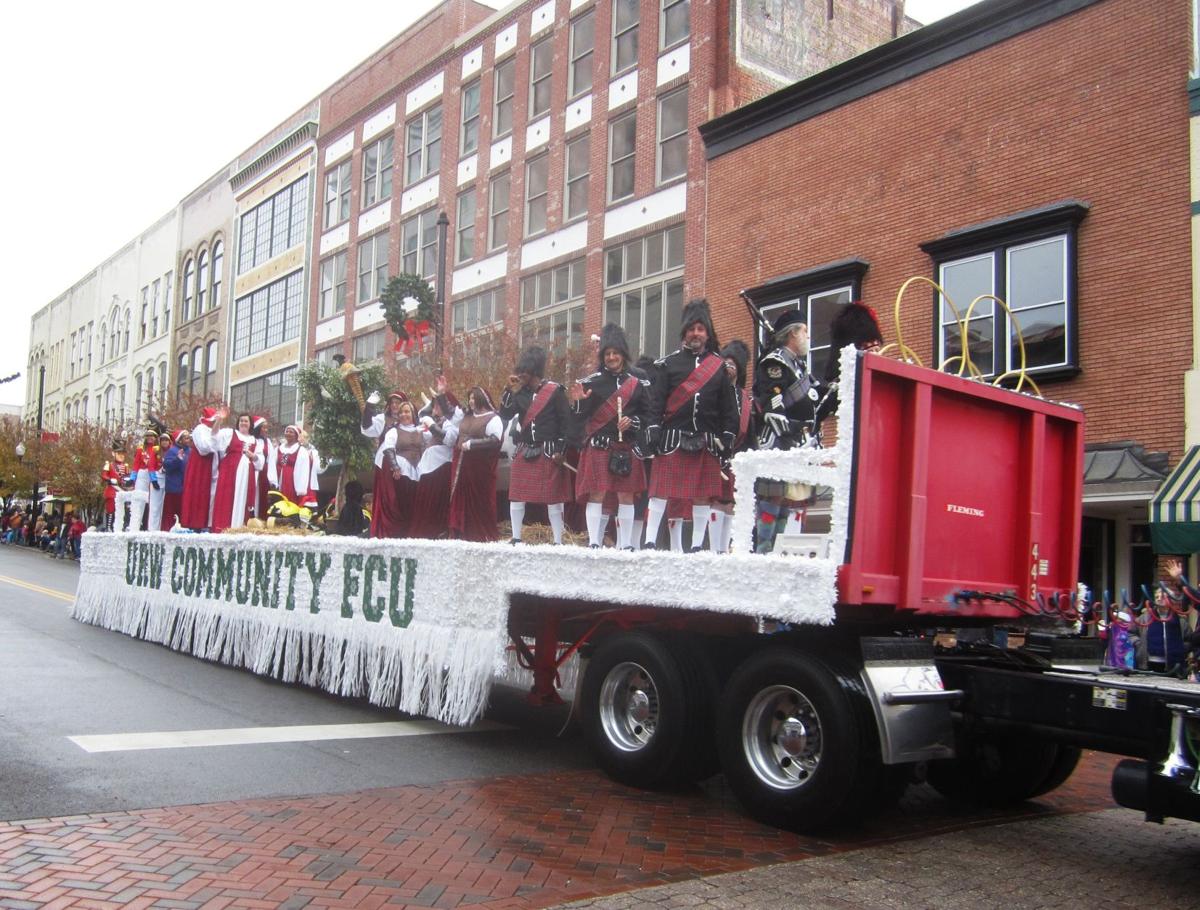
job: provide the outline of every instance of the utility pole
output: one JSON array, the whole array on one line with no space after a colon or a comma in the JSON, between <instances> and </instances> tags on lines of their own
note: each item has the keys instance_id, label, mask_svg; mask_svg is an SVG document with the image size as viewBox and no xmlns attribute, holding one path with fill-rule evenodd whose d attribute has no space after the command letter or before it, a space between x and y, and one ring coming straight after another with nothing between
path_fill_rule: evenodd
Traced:
<instances>
[{"instance_id":1,"label":"utility pole","mask_svg":"<svg viewBox=\"0 0 1200 910\"><path fill-rule=\"evenodd\" d=\"M37 432L36 442L39 446L42 440L44 394L45 364L39 366L39 384L37 418L36 428ZM34 478L33 495L31 506L31 515L35 516L39 513L38 495L39 485L37 458L35 453L32 473Z\"/></svg>"}]
</instances>

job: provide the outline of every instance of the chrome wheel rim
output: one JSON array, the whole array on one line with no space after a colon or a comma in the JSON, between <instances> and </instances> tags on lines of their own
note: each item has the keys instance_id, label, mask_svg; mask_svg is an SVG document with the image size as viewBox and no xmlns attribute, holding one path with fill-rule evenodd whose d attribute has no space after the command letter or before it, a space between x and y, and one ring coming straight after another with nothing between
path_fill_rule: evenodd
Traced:
<instances>
[{"instance_id":1,"label":"chrome wheel rim","mask_svg":"<svg viewBox=\"0 0 1200 910\"><path fill-rule=\"evenodd\" d=\"M743 746L751 770L764 784L777 790L790 791L806 786L818 769L822 753L822 731L820 719L812 703L799 691L789 686L778 685L764 688L750 701L743 718Z\"/></svg>"},{"instance_id":2,"label":"chrome wheel rim","mask_svg":"<svg viewBox=\"0 0 1200 910\"><path fill-rule=\"evenodd\" d=\"M606 676L601 688L599 703L599 713L602 727L608 740L619 749L626 752L634 752L645 748L653 737L659 718L659 696L652 678L642 665L632 662L622 662L612 668Z\"/></svg>"}]
</instances>

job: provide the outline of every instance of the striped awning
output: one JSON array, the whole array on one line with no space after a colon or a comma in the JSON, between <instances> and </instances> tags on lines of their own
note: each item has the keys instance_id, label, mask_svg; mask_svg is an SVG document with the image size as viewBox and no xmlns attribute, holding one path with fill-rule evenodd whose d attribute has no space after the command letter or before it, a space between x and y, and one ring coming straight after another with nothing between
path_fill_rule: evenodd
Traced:
<instances>
[{"instance_id":1,"label":"striped awning","mask_svg":"<svg viewBox=\"0 0 1200 910\"><path fill-rule=\"evenodd\" d=\"M1200 551L1200 446L1193 446L1162 484L1150 502L1150 514L1151 534L1155 552L1161 554L1188 554Z\"/></svg>"}]
</instances>

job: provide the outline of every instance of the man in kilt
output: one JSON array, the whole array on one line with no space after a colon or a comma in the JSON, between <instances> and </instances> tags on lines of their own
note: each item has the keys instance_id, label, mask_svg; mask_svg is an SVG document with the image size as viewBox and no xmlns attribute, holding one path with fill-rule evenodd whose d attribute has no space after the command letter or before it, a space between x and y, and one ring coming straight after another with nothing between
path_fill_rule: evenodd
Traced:
<instances>
[{"instance_id":1,"label":"man in kilt","mask_svg":"<svg viewBox=\"0 0 1200 910\"><path fill-rule=\"evenodd\" d=\"M722 490L720 495L713 503L708 530L709 534L709 548L716 552L729 552L732 533L732 518L734 494L734 480L732 468L727 464L733 454L753 447L754 404L750 391L746 388L747 368L749 361L749 349L743 341L735 339L726 344L720 351L726 372L734 383L738 420L738 427L732 452L722 457L723 467Z\"/></svg>"},{"instance_id":2,"label":"man in kilt","mask_svg":"<svg viewBox=\"0 0 1200 910\"><path fill-rule=\"evenodd\" d=\"M561 544L564 525L564 504L572 498L572 484L569 469L563 464L570 411L566 393L559 384L544 379L546 352L537 345L523 350L501 398L500 417L506 421L516 417L512 432L516 448L511 469L509 491L512 543L520 543L526 503L545 504L555 544Z\"/></svg>"},{"instance_id":3,"label":"man in kilt","mask_svg":"<svg viewBox=\"0 0 1200 910\"><path fill-rule=\"evenodd\" d=\"M585 515L590 546L597 549L602 545L605 525L603 510L606 493L617 497L617 548L633 550L634 497L647 488L642 462L633 453L634 434L641 430L641 416L648 400L650 383L631 373L627 337L619 325L609 323L600 331L598 371L573 384L568 393L576 420L581 424L583 441L576 480L576 497L586 503Z\"/></svg>"},{"instance_id":4,"label":"man in kilt","mask_svg":"<svg viewBox=\"0 0 1200 910\"><path fill-rule=\"evenodd\" d=\"M799 309L788 309L777 318L774 325L773 348L759 360L754 381L754 398L764 417L758 439L759 448L784 450L807 444L814 438L826 389L808 370L809 334L804 314ZM767 553L772 551L776 537L786 526L790 507L812 495L808 485L759 478L756 484L756 552Z\"/></svg>"},{"instance_id":5,"label":"man in kilt","mask_svg":"<svg viewBox=\"0 0 1200 910\"><path fill-rule=\"evenodd\" d=\"M692 550L700 546L708 522L711 501L721 496L721 456L732 451L738 425L734 386L724 368L707 300L692 300L683 309L680 334L682 346L657 363L646 415L645 447L656 452L650 483L644 548L654 548L668 499L692 501Z\"/></svg>"}]
</instances>

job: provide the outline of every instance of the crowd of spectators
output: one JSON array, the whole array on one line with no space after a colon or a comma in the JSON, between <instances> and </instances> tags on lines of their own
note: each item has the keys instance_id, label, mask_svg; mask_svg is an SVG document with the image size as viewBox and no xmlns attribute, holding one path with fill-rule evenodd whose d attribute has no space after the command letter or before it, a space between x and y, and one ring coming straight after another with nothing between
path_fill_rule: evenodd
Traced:
<instances>
[{"instance_id":1,"label":"crowd of spectators","mask_svg":"<svg viewBox=\"0 0 1200 910\"><path fill-rule=\"evenodd\" d=\"M35 547L53 558L66 559L79 559L81 538L87 526L79 515L71 513L60 514L54 512L33 514L30 508L11 505L3 510L0 520L0 544L7 545Z\"/></svg>"}]
</instances>

